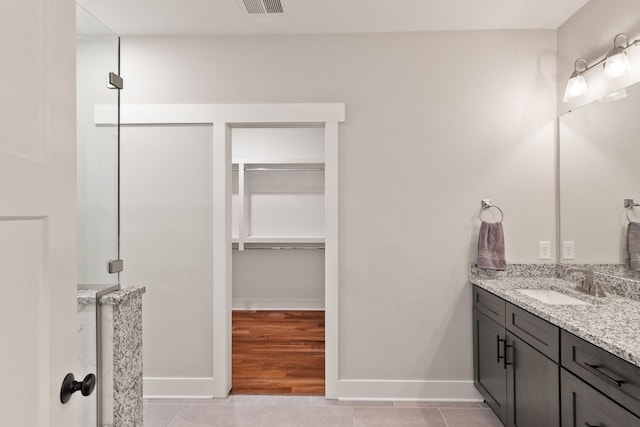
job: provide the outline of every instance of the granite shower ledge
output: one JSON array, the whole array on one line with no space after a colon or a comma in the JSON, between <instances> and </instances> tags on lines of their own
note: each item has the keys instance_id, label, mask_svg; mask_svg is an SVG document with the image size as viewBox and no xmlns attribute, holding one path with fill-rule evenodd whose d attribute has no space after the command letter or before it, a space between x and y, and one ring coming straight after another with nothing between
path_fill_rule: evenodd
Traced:
<instances>
[{"instance_id":1,"label":"granite shower ledge","mask_svg":"<svg viewBox=\"0 0 640 427\"><path fill-rule=\"evenodd\" d=\"M469 279L471 283L523 309L532 313L565 330L635 365L640 367L640 301L634 300L610 293L604 298L592 297L573 290L575 283L553 277L508 277L494 278L478 277L471 274ZM548 305L515 290L515 289L555 289L589 303L591 305Z\"/></svg>"},{"instance_id":2,"label":"granite shower ledge","mask_svg":"<svg viewBox=\"0 0 640 427\"><path fill-rule=\"evenodd\" d=\"M129 287L123 287L121 290L107 294L101 298L101 303L104 305L117 305L125 302L132 298L139 296L145 293L146 289L144 286L133 286ZM96 293L100 290L96 289L79 289L77 292L77 302L81 304L96 304Z\"/></svg>"},{"instance_id":3,"label":"granite shower ledge","mask_svg":"<svg viewBox=\"0 0 640 427\"><path fill-rule=\"evenodd\" d=\"M125 287L118 291L103 296L100 300L102 326L100 331L96 331L97 312L90 307L95 306L97 289L77 291L78 313L85 313L85 324L83 330L89 330L85 351L88 356L84 358L86 371L90 372L96 369L95 343L98 332L102 338L103 369L101 378L103 394L103 406L102 419L104 425L123 426L143 426L143 410L142 311L142 298L146 288L139 286L134 287Z\"/></svg>"}]
</instances>

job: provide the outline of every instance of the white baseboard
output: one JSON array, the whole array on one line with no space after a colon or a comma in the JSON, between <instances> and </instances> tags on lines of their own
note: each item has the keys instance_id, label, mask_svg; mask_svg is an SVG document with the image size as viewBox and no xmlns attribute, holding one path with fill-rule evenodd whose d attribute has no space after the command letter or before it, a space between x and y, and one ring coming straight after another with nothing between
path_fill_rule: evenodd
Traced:
<instances>
[{"instance_id":1,"label":"white baseboard","mask_svg":"<svg viewBox=\"0 0 640 427\"><path fill-rule=\"evenodd\" d=\"M306 299L232 299L232 309L235 310L324 310L325 307L324 300Z\"/></svg>"},{"instance_id":2,"label":"white baseboard","mask_svg":"<svg viewBox=\"0 0 640 427\"><path fill-rule=\"evenodd\" d=\"M338 380L338 400L345 400L434 401L457 401L480 402L484 400L476 390L472 381L444 381L378 380ZM144 394L145 399L162 398L213 398L214 392L214 378L168 378L144 377Z\"/></svg>"},{"instance_id":3,"label":"white baseboard","mask_svg":"<svg viewBox=\"0 0 640 427\"><path fill-rule=\"evenodd\" d=\"M143 377L143 397L148 399L159 398L212 398L214 394L214 378L171 378Z\"/></svg>"},{"instance_id":4,"label":"white baseboard","mask_svg":"<svg viewBox=\"0 0 640 427\"><path fill-rule=\"evenodd\" d=\"M480 402L484 400L475 389L473 381L437 381L415 380L338 380L338 399L343 400L391 400L398 401L402 400L419 401L457 401Z\"/></svg>"}]
</instances>

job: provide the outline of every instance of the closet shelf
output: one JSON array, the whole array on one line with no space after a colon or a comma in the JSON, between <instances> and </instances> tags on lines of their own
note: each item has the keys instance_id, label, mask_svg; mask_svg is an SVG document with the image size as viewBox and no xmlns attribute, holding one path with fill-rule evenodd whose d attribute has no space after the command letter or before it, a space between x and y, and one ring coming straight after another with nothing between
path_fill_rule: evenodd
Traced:
<instances>
[{"instance_id":1,"label":"closet shelf","mask_svg":"<svg viewBox=\"0 0 640 427\"><path fill-rule=\"evenodd\" d=\"M233 244L242 252L247 244L252 248L285 247L303 248L312 247L324 247L325 238L315 233L322 233L322 216L323 202L318 198L323 197L324 187L324 161L320 159L275 159L235 158L232 165L237 178L237 193L234 205L237 228L233 232L238 236L232 239ZM295 216L301 216L306 227L301 230ZM251 236L252 230L261 234ZM288 215L287 209L293 213ZM260 219L254 224L256 218Z\"/></svg>"},{"instance_id":2,"label":"closet shelf","mask_svg":"<svg viewBox=\"0 0 640 427\"><path fill-rule=\"evenodd\" d=\"M324 243L326 238L318 236L246 236L242 241L246 244L258 243L263 244L303 244ZM239 238L234 236L232 239L232 243L239 243Z\"/></svg>"},{"instance_id":3,"label":"closet shelf","mask_svg":"<svg viewBox=\"0 0 640 427\"><path fill-rule=\"evenodd\" d=\"M248 159L242 160L238 159L231 164L234 171L238 171L242 164L245 172L260 171L324 171L324 160L312 159L305 160L293 159L261 161L253 159Z\"/></svg>"},{"instance_id":4,"label":"closet shelf","mask_svg":"<svg viewBox=\"0 0 640 427\"><path fill-rule=\"evenodd\" d=\"M302 159L276 159L278 158L269 159L245 158L241 159L233 159L232 164L237 165L241 163L253 165L280 164L324 164L324 160L316 158Z\"/></svg>"}]
</instances>

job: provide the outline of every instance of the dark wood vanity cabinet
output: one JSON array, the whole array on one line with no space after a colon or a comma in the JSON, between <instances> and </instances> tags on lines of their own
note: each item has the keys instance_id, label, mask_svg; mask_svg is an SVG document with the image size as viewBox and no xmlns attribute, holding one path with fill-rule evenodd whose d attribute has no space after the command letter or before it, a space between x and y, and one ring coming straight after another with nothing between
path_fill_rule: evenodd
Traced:
<instances>
[{"instance_id":1,"label":"dark wood vanity cabinet","mask_svg":"<svg viewBox=\"0 0 640 427\"><path fill-rule=\"evenodd\" d=\"M562 415L563 425L578 425L633 427L640 427L640 369L610 353L563 330L561 337L562 367Z\"/></svg>"},{"instance_id":2,"label":"dark wood vanity cabinet","mask_svg":"<svg viewBox=\"0 0 640 427\"><path fill-rule=\"evenodd\" d=\"M507 371L507 421L504 425L521 427L560 426L559 404L559 368L557 364L539 352L527 343L511 333L507 332L506 340L512 347L509 357L509 365Z\"/></svg>"},{"instance_id":3,"label":"dark wood vanity cabinet","mask_svg":"<svg viewBox=\"0 0 640 427\"><path fill-rule=\"evenodd\" d=\"M476 387L480 392L488 405L505 425L507 417L507 386L506 367L504 367L504 350L505 330L503 326L495 322L478 310L474 308L473 315L474 381Z\"/></svg>"},{"instance_id":4,"label":"dark wood vanity cabinet","mask_svg":"<svg viewBox=\"0 0 640 427\"><path fill-rule=\"evenodd\" d=\"M640 419L630 412L588 384L566 370L562 368L561 377L562 391L561 395L562 403L562 426L611 427L640 427Z\"/></svg>"},{"instance_id":5,"label":"dark wood vanity cabinet","mask_svg":"<svg viewBox=\"0 0 640 427\"><path fill-rule=\"evenodd\" d=\"M559 374L558 359L559 333L558 328L539 318L506 302L499 297L474 286L473 297L474 380L476 387L505 426L532 427L546 426L553 427L560 425L559 404Z\"/></svg>"},{"instance_id":6,"label":"dark wood vanity cabinet","mask_svg":"<svg viewBox=\"0 0 640 427\"><path fill-rule=\"evenodd\" d=\"M640 368L631 364L604 350L570 333L563 330L561 335L562 341L562 366L632 412L640 416Z\"/></svg>"},{"instance_id":7,"label":"dark wood vanity cabinet","mask_svg":"<svg viewBox=\"0 0 640 427\"><path fill-rule=\"evenodd\" d=\"M473 290L473 326L474 378L475 386L506 427L560 426L567 427L640 427L640 368L510 303L474 285Z\"/></svg>"}]
</instances>

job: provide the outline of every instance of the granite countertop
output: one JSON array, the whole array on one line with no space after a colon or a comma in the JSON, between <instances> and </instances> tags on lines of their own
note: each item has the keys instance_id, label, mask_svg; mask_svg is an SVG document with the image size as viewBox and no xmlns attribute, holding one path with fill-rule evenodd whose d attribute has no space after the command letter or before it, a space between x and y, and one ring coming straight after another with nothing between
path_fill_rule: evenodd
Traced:
<instances>
[{"instance_id":1,"label":"granite countertop","mask_svg":"<svg viewBox=\"0 0 640 427\"><path fill-rule=\"evenodd\" d=\"M120 290L104 295L101 299L101 304L110 305L117 305L129 300L129 299L145 293L146 289L144 286L132 286L130 287L124 287ZM77 294L77 302L81 304L96 304L96 293L101 289L78 289Z\"/></svg>"},{"instance_id":2,"label":"granite countertop","mask_svg":"<svg viewBox=\"0 0 640 427\"><path fill-rule=\"evenodd\" d=\"M550 277L478 277L472 273L469 279L471 283L496 295L515 305L520 307L581 338L635 365L640 367L640 301L609 293L603 298L593 297L574 290L575 283L562 279ZM515 290L515 289L554 289L589 303L591 305L552 305L541 302Z\"/></svg>"}]
</instances>

